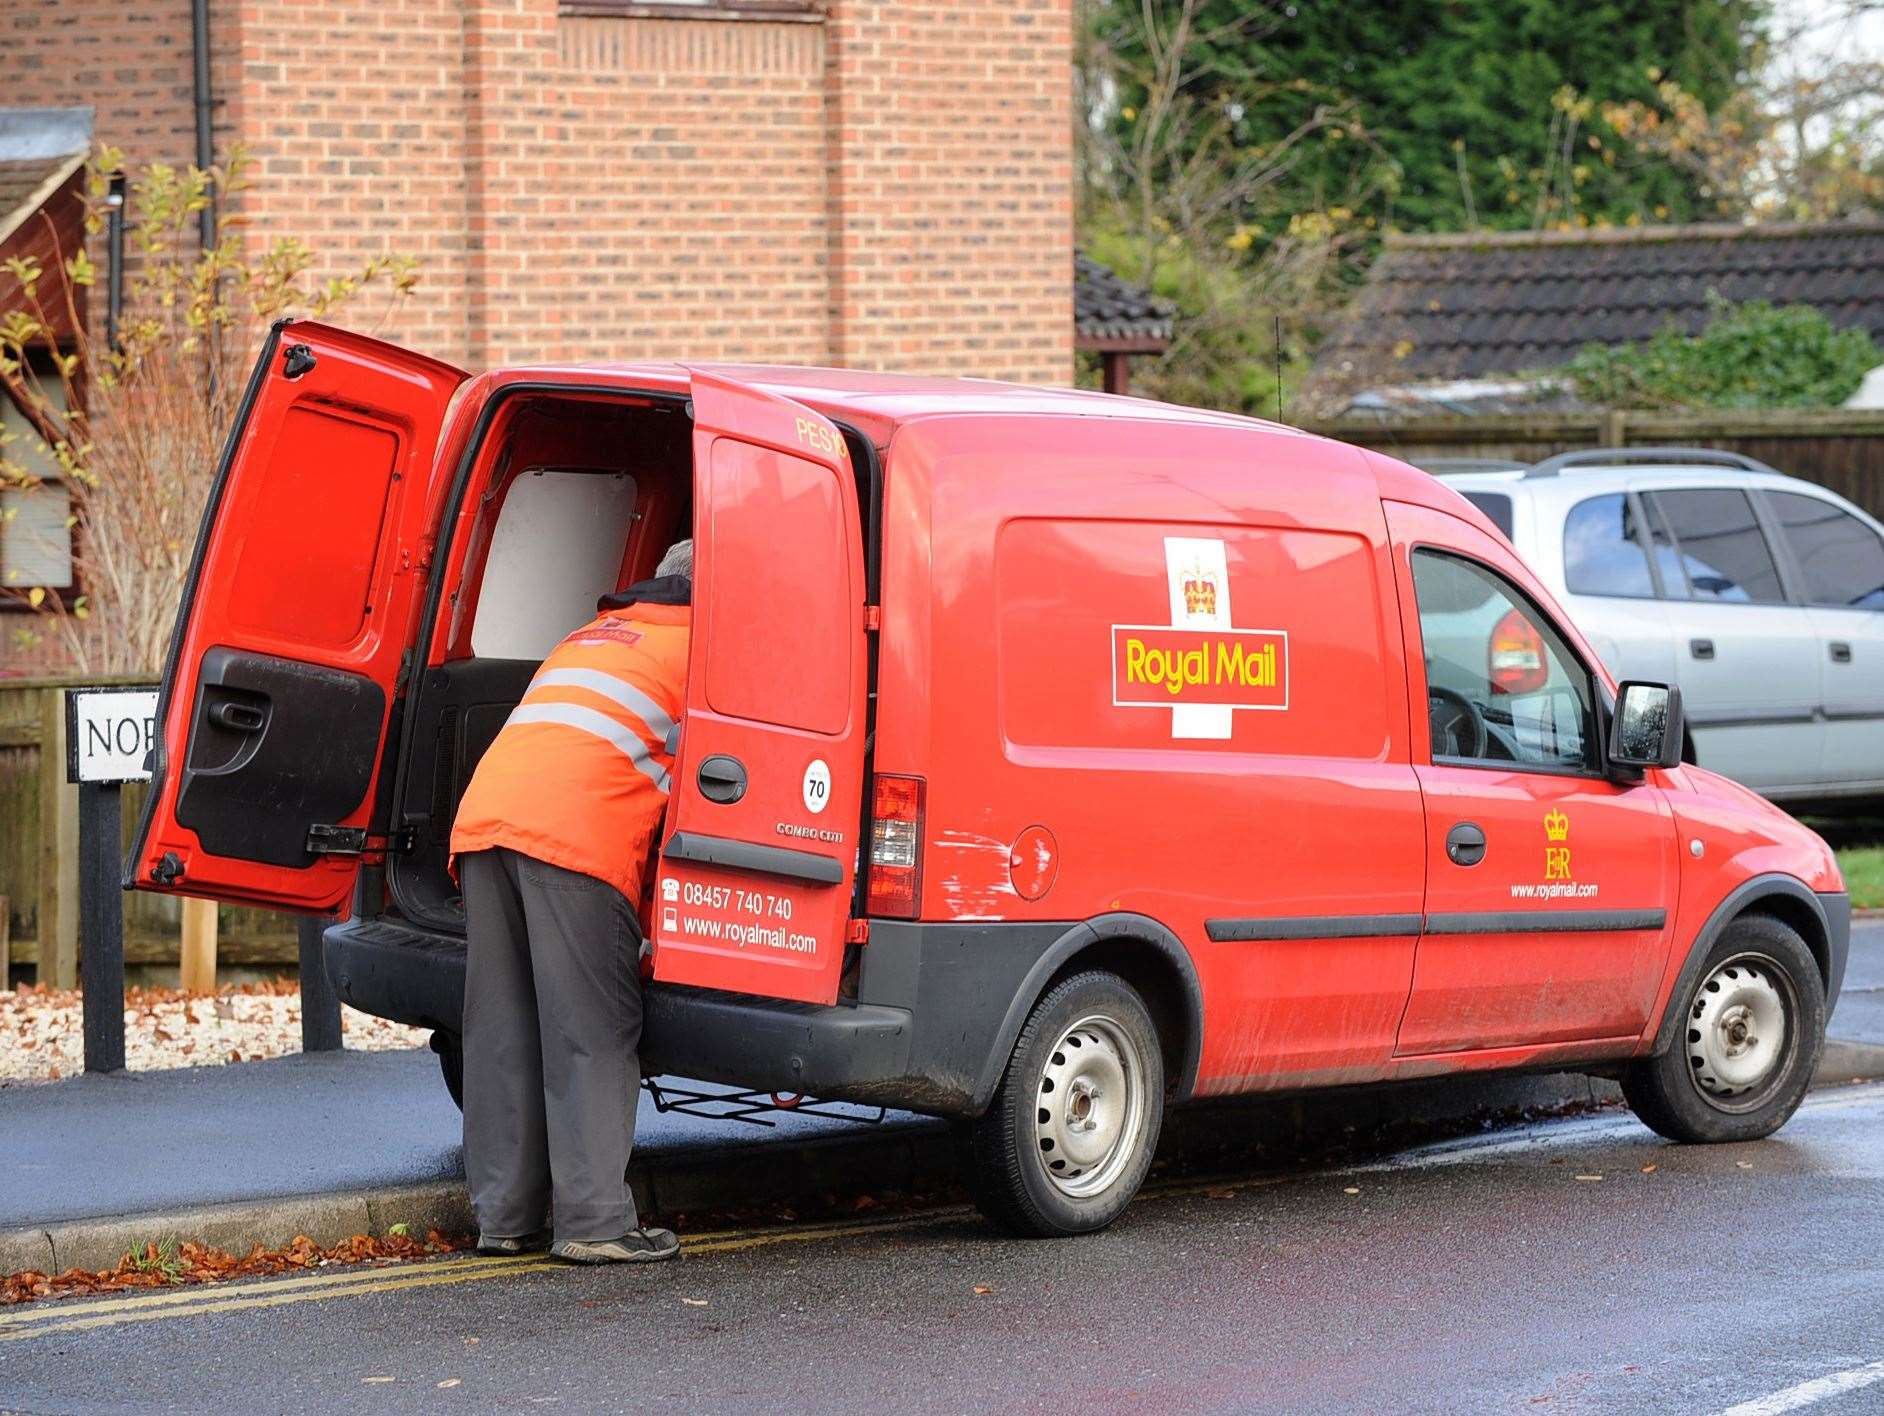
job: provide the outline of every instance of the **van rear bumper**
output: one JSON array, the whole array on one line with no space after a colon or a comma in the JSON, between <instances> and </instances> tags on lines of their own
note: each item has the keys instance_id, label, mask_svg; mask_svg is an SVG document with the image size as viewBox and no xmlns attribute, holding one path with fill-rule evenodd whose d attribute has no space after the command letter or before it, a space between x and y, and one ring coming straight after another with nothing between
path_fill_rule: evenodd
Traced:
<instances>
[{"instance_id":1,"label":"van rear bumper","mask_svg":"<svg viewBox=\"0 0 1884 1416\"><path fill-rule=\"evenodd\" d=\"M654 983L645 989L643 1057L647 1070L757 1091L788 1092L956 1117L977 1116L989 1103L995 1053L1001 1052L1004 1015L1022 976L1066 926L1005 926L994 949L987 928L878 925L866 954L861 1001L822 1006ZM354 920L329 927L324 934L326 967L342 1001L370 1013L415 1026L462 1032L465 940L383 920ZM963 948L967 949L979 966L962 970Z\"/></svg>"}]
</instances>

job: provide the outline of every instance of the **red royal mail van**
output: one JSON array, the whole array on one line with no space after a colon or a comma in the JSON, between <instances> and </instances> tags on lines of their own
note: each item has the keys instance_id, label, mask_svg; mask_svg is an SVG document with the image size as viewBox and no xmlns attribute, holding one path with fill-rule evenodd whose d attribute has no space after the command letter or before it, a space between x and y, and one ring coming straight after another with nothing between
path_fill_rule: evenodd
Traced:
<instances>
[{"instance_id":1,"label":"red royal mail van","mask_svg":"<svg viewBox=\"0 0 1884 1416\"><path fill-rule=\"evenodd\" d=\"M1276 425L1096 394L806 369L649 365L517 368L479 376L334 328L297 322L274 329L257 365L208 507L164 683L155 785L128 872L136 887L346 917L326 932L327 966L347 1002L433 1029L452 1077L464 968L462 903L445 867L448 829L467 778L551 646L689 529L696 540L695 632L685 719L650 917L649 1063L655 1070L755 1089L888 1104L959 1119L983 1207L1023 1233L1090 1231L1115 1217L1145 1177L1166 1105L1191 1098L1507 1068L1581 1069L1617 1077L1649 1126L1690 1142L1761 1137L1784 1123L1808 1084L1845 965L1850 909L1831 853L1816 836L1743 788L1679 761L1680 698L1662 685L1616 684L1500 534L1459 496L1402 463Z\"/></svg>"}]
</instances>

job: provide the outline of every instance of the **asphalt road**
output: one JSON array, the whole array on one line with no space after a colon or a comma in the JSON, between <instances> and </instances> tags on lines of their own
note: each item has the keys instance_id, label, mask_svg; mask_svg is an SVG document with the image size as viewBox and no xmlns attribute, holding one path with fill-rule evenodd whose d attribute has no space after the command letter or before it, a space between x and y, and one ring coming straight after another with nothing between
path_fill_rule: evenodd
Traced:
<instances>
[{"instance_id":1,"label":"asphalt road","mask_svg":"<svg viewBox=\"0 0 1884 1416\"><path fill-rule=\"evenodd\" d=\"M830 1226L699 1235L680 1262L648 1270L582 1270L536 1261L456 1259L436 1264L0 1311L0 1408L37 1412L158 1410L407 1412L631 1409L860 1411L1069 1410L1363 1412L1717 1412L1782 1391L1793 1394L1755 1409L1840 1412L1884 1409L1884 1084L1819 1092L1777 1139L1738 1147L1675 1148L1618 1113L1546 1123L1335 1168L1225 1181L1186 1179L1147 1194L1111 1232L1074 1242L1011 1242L960 1210L866 1217L845 1233Z\"/></svg>"}]
</instances>

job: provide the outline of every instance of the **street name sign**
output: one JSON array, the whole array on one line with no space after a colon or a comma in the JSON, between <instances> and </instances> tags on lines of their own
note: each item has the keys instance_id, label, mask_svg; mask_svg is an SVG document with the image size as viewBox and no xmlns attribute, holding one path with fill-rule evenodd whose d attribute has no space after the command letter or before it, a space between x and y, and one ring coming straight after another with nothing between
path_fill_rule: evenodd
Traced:
<instances>
[{"instance_id":1,"label":"street name sign","mask_svg":"<svg viewBox=\"0 0 1884 1416\"><path fill-rule=\"evenodd\" d=\"M148 758L154 743L157 687L135 685L119 687L82 688L66 690L68 782L87 784L115 784L150 780Z\"/></svg>"}]
</instances>

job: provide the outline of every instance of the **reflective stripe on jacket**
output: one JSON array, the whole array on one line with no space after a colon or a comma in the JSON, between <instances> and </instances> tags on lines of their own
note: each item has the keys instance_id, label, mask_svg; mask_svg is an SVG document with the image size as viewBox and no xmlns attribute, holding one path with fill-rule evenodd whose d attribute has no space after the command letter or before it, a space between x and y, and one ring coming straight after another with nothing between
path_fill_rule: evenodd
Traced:
<instances>
[{"instance_id":1,"label":"reflective stripe on jacket","mask_svg":"<svg viewBox=\"0 0 1884 1416\"><path fill-rule=\"evenodd\" d=\"M452 861L464 853L501 846L608 882L639 910L646 862L662 824L670 787L669 740L683 710L690 629L689 606L641 603L605 612L564 639L549 655L477 767L457 813L450 840Z\"/></svg>"}]
</instances>

